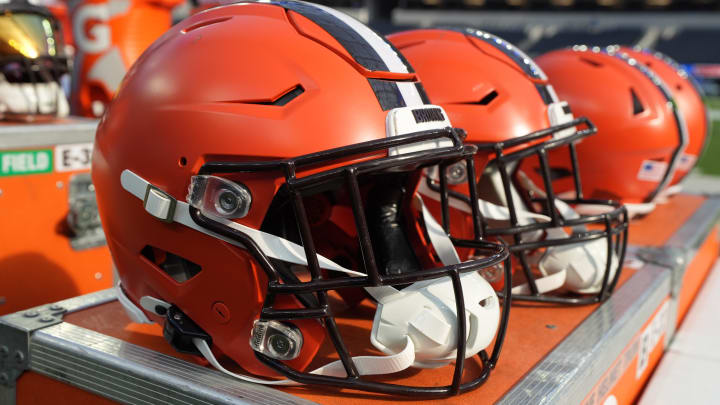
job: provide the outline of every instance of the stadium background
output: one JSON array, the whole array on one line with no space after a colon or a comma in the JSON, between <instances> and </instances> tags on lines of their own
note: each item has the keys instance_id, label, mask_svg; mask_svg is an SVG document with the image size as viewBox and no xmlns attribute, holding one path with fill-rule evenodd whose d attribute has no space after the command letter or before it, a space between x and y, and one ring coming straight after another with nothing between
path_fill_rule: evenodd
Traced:
<instances>
[{"instance_id":1,"label":"stadium background","mask_svg":"<svg viewBox=\"0 0 720 405\"><path fill-rule=\"evenodd\" d=\"M487 31L512 42L533 57L550 50L578 44L601 46L620 44L647 47L663 52L681 63L701 85L710 117L713 122L712 133L707 149L700 159L697 169L700 175L720 175L720 110L720 1L715 0L440 0L326 0L314 2L335 7L369 24L380 33L385 34L412 28L443 26L473 27Z\"/></svg>"}]
</instances>

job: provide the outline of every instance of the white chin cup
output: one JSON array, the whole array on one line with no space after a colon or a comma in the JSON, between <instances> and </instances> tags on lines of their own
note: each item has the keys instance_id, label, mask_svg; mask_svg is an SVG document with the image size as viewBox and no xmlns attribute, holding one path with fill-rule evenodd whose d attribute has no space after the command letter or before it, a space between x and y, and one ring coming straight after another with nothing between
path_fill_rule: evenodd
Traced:
<instances>
[{"instance_id":1,"label":"white chin cup","mask_svg":"<svg viewBox=\"0 0 720 405\"><path fill-rule=\"evenodd\" d=\"M69 106L64 93L57 82L41 83L34 84L30 83L10 83L4 80L0 82L0 109L2 113L13 114L53 114L57 113L58 116L67 116L69 112Z\"/></svg>"},{"instance_id":2,"label":"white chin cup","mask_svg":"<svg viewBox=\"0 0 720 405\"><path fill-rule=\"evenodd\" d=\"M457 339L457 318L455 296L451 280L447 277L442 278L417 282L393 295L383 298L378 304L371 335L371 342L377 348L387 354L396 354L406 346L406 338L410 337L415 347L415 360L412 367L433 368L443 366L456 359ZM461 275L466 315L466 358L473 356L488 346L496 334L500 317L499 302L497 295L489 283L475 271Z\"/></svg>"},{"instance_id":3,"label":"white chin cup","mask_svg":"<svg viewBox=\"0 0 720 405\"><path fill-rule=\"evenodd\" d=\"M573 292L589 294L600 292L607 262L607 241L604 237L593 241L547 248L546 252L540 260L538 266L540 271L545 275L550 275L565 271L565 287ZM613 278L618 265L618 257L613 253L611 257L611 272L609 276L609 281Z\"/></svg>"}]
</instances>

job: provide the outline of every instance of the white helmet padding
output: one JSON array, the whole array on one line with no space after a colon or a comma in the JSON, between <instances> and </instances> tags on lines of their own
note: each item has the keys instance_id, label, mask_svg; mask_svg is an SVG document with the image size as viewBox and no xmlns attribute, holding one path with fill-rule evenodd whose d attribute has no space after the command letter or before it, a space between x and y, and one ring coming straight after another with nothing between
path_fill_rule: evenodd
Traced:
<instances>
[{"instance_id":1,"label":"white helmet padding","mask_svg":"<svg viewBox=\"0 0 720 405\"><path fill-rule=\"evenodd\" d=\"M531 264L535 264L543 277L536 278L535 282L540 294L564 288L570 291L583 294L592 294L600 291L607 263L607 240L603 238L590 241L547 247L544 252L530 257ZM506 207L480 199L477 202L480 212L486 220L510 221L510 210ZM569 234L562 228L550 228L542 232L534 231L523 234L524 241L566 239ZM551 217L521 209L516 209L517 218L520 225L551 221ZM555 199L556 209L567 219L575 219L581 217L570 206L559 199ZM427 186L426 182L421 181L419 191L421 195L440 201L439 194ZM452 197L449 201L450 206L471 215L471 210L466 202ZM513 294L529 294L531 291L528 284L521 284L513 288ZM618 256L612 251L610 281L614 277L618 262ZM572 231L581 233L587 230L583 227L578 227ZM437 170L427 175L436 176ZM522 201L519 197L514 201Z\"/></svg>"},{"instance_id":2,"label":"white helmet padding","mask_svg":"<svg viewBox=\"0 0 720 405\"><path fill-rule=\"evenodd\" d=\"M54 81L33 83L12 83L7 81L4 76L0 74L0 115L56 115L60 117L68 116L69 110L69 105L64 93L58 82Z\"/></svg>"},{"instance_id":3,"label":"white helmet padding","mask_svg":"<svg viewBox=\"0 0 720 405\"><path fill-rule=\"evenodd\" d=\"M372 344L384 353L393 354L401 352L405 345L405 340L409 337L415 345L415 367L432 368L443 366L456 359L457 327L457 312L452 282L449 278L417 282L380 302L379 301L373 324L371 339ZM496 293L487 281L476 272L463 274L460 278L463 288L466 315L466 358L473 356L488 346L496 333L500 317L499 303Z\"/></svg>"}]
</instances>

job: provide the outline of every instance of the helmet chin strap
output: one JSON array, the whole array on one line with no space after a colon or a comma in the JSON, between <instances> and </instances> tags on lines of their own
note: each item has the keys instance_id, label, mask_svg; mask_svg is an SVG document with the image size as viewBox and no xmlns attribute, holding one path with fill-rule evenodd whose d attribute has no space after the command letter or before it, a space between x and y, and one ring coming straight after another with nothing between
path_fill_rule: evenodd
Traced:
<instances>
[{"instance_id":1,"label":"helmet chin strap","mask_svg":"<svg viewBox=\"0 0 720 405\"><path fill-rule=\"evenodd\" d=\"M366 291L378 302L370 342L389 356L358 356L352 358L360 375L391 374L412 367L436 367L444 365L455 359L457 324L454 293L450 280L444 278L419 281L402 290L389 286L365 287ZM499 305L497 296L491 286L476 272L461 274L461 281L465 295L466 317L469 322L466 357L472 356L489 345L495 334L499 319ZM201 227L191 220L188 203L176 200L130 170L124 170L121 175L121 183L124 189L143 201L145 209L150 215L167 222L175 222L245 249L242 244ZM288 240L223 218L214 217L211 219L251 236L266 256L307 267L306 256L302 247ZM452 242L418 197L430 241L444 265L458 264L460 260ZM206 341L196 338L193 343L202 355L218 370L232 377L254 383L280 385L293 385L298 383L290 380L266 380L230 372L219 364ZM152 322L124 293L119 284L116 289L119 300L133 320L137 322ZM345 368L339 360L310 372L319 375L346 377ZM318 254L320 268L356 276L366 276L362 273L347 269ZM147 311L159 315L155 308L171 305L154 297L141 297L140 304Z\"/></svg>"},{"instance_id":2,"label":"helmet chin strap","mask_svg":"<svg viewBox=\"0 0 720 405\"><path fill-rule=\"evenodd\" d=\"M543 275L535 280L539 293L546 293L565 287L577 293L594 293L600 290L607 253L607 242L604 238L591 241L553 247L549 247L542 253L528 257ZM484 218L494 220L509 221L510 213L508 208L478 198L477 205ZM551 217L521 209L516 209L516 216L520 225L551 221ZM566 203L556 198L554 202L556 208L565 219L577 219L581 216ZM545 229L545 239L564 239L569 235L562 227ZM428 187L425 181L421 181L419 191L421 195L440 201L440 195ZM471 214L471 210L467 203L459 199L451 198L448 203L453 208ZM520 179L524 187L543 195L543 191L536 186L530 179L521 174ZM512 294L529 294L531 290L528 284L524 283L513 287ZM611 255L613 274L610 275L611 279L617 266L617 256ZM584 226L575 226L572 231L578 233L587 231ZM537 240L542 236L529 233L525 235ZM427 175L437 175L435 170Z\"/></svg>"},{"instance_id":3,"label":"helmet chin strap","mask_svg":"<svg viewBox=\"0 0 720 405\"><path fill-rule=\"evenodd\" d=\"M415 348L411 339L406 336L405 345L402 351L394 355L388 356L356 356L352 358L357 370L360 375L373 375L394 373L406 369L412 365L415 355ZM193 342L205 359L219 371L234 378L253 383L268 385L296 386L302 384L289 379L273 380L268 380L235 373L226 369L218 362L206 341L199 338L194 338ZM342 361L338 360L312 371L311 374L338 377L347 377Z\"/></svg>"},{"instance_id":4,"label":"helmet chin strap","mask_svg":"<svg viewBox=\"0 0 720 405\"><path fill-rule=\"evenodd\" d=\"M629 219L648 214L654 210L656 206L656 202L652 202L650 203L624 203L623 205L626 207ZM595 215L605 213L609 211L608 206L601 206L590 204L578 206L577 212L581 213L584 215Z\"/></svg>"},{"instance_id":5,"label":"helmet chin strap","mask_svg":"<svg viewBox=\"0 0 720 405\"><path fill-rule=\"evenodd\" d=\"M666 187L663 191L661 191L655 199L654 202L661 204L667 203L669 198L683 191L683 185L680 183Z\"/></svg>"},{"instance_id":6,"label":"helmet chin strap","mask_svg":"<svg viewBox=\"0 0 720 405\"><path fill-rule=\"evenodd\" d=\"M545 253L537 258L538 267L542 274L550 276L556 273L559 268L565 270L566 276L564 286L574 292L585 294L596 293L600 291L607 262L607 240L603 238L581 243L558 246L547 249ZM580 214L562 200L557 198L553 201L556 208L565 219L580 219ZM523 172L518 171L519 179L523 186L541 196L546 197L545 192L541 189ZM547 239L559 239L567 236L563 228L552 228L547 230ZM613 253L610 258L611 262L609 279L612 279L618 266L618 258ZM572 227L573 233L583 233L588 231L583 224Z\"/></svg>"},{"instance_id":7,"label":"helmet chin strap","mask_svg":"<svg viewBox=\"0 0 720 405\"><path fill-rule=\"evenodd\" d=\"M682 191L682 185L678 184L665 189L657 196L653 202L645 203L623 203L627 210L629 219L648 214L654 210L657 204L662 204L666 203L668 198ZM614 207L602 204L578 204L575 208L575 212L582 215L600 215L612 211ZM576 198L576 192L570 191L558 194L558 198L562 198L571 199Z\"/></svg>"}]
</instances>

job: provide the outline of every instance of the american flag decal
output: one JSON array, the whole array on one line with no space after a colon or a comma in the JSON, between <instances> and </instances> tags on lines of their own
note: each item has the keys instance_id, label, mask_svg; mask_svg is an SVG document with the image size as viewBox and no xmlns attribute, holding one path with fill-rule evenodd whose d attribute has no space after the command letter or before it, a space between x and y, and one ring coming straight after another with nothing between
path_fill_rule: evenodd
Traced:
<instances>
[{"instance_id":1,"label":"american flag decal","mask_svg":"<svg viewBox=\"0 0 720 405\"><path fill-rule=\"evenodd\" d=\"M666 162L661 162L649 160L642 161L642 163L639 171L637 177L640 180L657 182L662 181L664 175L667 169L668 165Z\"/></svg>"},{"instance_id":2,"label":"american flag decal","mask_svg":"<svg viewBox=\"0 0 720 405\"><path fill-rule=\"evenodd\" d=\"M677 169L681 171L690 171L693 167L697 159L698 158L694 155L688 154L683 153L680 157L678 162Z\"/></svg>"}]
</instances>

